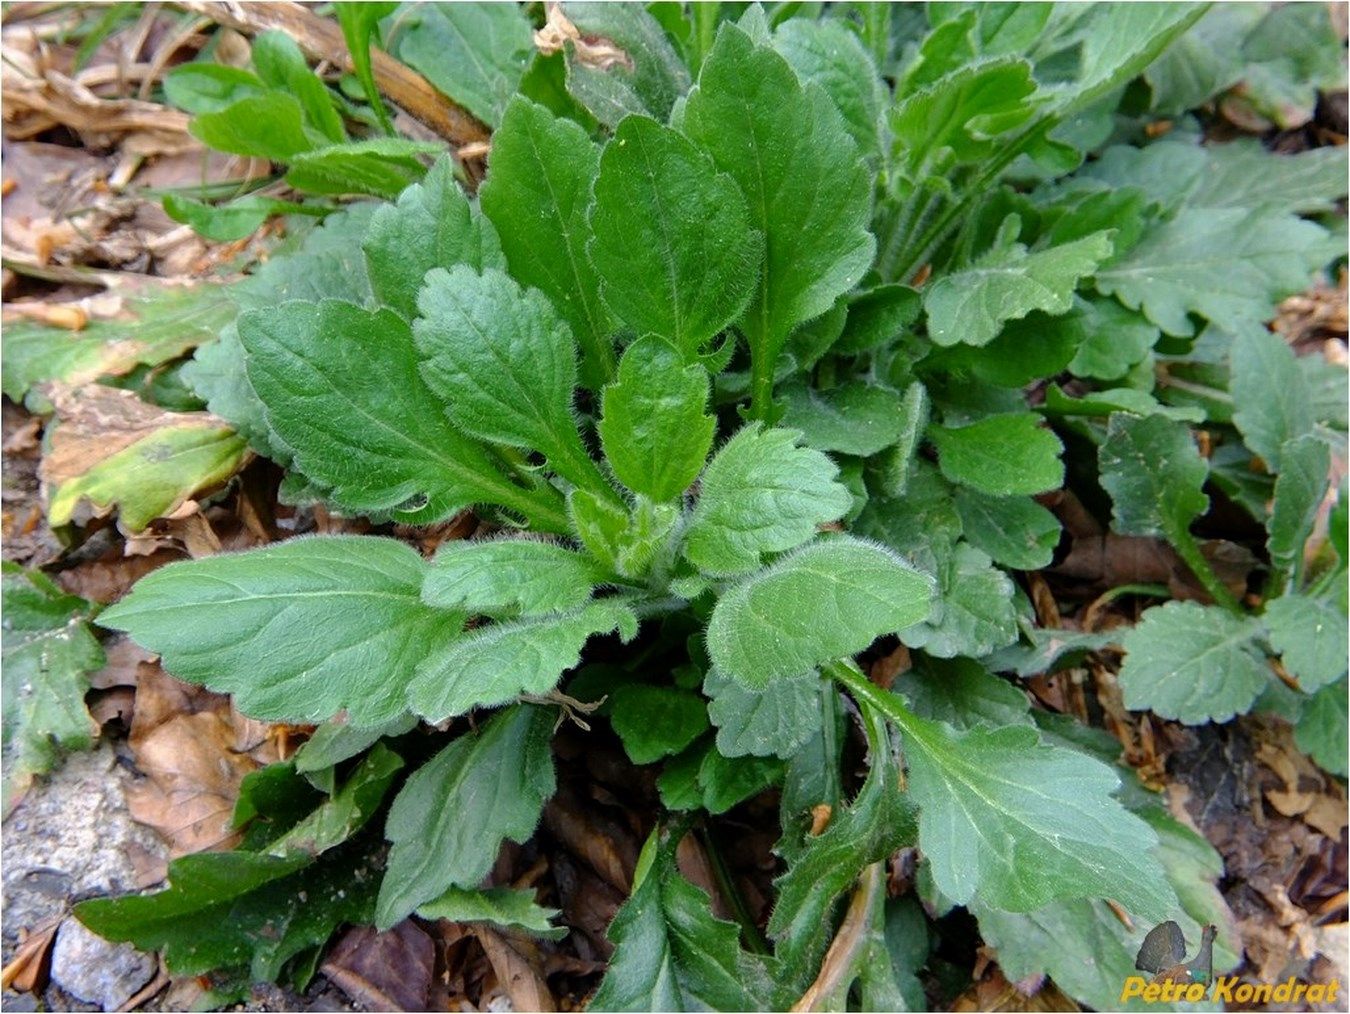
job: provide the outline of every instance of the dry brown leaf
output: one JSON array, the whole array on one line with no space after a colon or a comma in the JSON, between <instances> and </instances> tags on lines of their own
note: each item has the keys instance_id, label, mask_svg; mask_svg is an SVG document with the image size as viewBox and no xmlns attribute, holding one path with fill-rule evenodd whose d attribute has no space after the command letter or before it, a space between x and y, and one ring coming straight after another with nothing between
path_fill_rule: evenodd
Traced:
<instances>
[{"instance_id":1,"label":"dry brown leaf","mask_svg":"<svg viewBox=\"0 0 1350 1014\"><path fill-rule=\"evenodd\" d=\"M347 931L333 948L320 970L353 1000L368 1010L420 1011L429 1009L428 1000L434 969L435 947L432 938L412 920L404 920L388 931L378 932L371 927L356 927Z\"/></svg>"},{"instance_id":2,"label":"dry brown leaf","mask_svg":"<svg viewBox=\"0 0 1350 1014\"><path fill-rule=\"evenodd\" d=\"M586 36L565 16L559 3L555 2L547 4L547 21L544 27L534 33L534 45L545 56L561 51L570 43L577 63L588 68L603 71L618 66L630 71L634 70L634 63L628 53L608 39L600 36Z\"/></svg>"},{"instance_id":3,"label":"dry brown leaf","mask_svg":"<svg viewBox=\"0 0 1350 1014\"><path fill-rule=\"evenodd\" d=\"M20 930L20 942L11 960L0 972L0 986L20 992L36 993L45 988L50 970L51 949L64 914L60 913L31 930Z\"/></svg>"},{"instance_id":4,"label":"dry brown leaf","mask_svg":"<svg viewBox=\"0 0 1350 1014\"><path fill-rule=\"evenodd\" d=\"M157 666L142 666L129 741L137 767L147 777L126 791L132 818L155 829L169 844L172 856L229 847L238 839L231 820L240 782L250 771L279 759L274 741L267 733L269 726L237 715L226 698L174 680Z\"/></svg>"},{"instance_id":5,"label":"dry brown leaf","mask_svg":"<svg viewBox=\"0 0 1350 1014\"><path fill-rule=\"evenodd\" d=\"M563 846L583 860L610 885L626 895L631 891L632 873L636 866L639 848L631 832L594 806L586 804L569 785L564 784L544 809L543 825Z\"/></svg>"},{"instance_id":6,"label":"dry brown leaf","mask_svg":"<svg viewBox=\"0 0 1350 1014\"><path fill-rule=\"evenodd\" d=\"M134 743L137 767L147 776L145 781L127 788L127 799L133 819L154 829L166 840L174 857L211 849L230 849L239 839L232 825L233 810L242 778L258 766L248 755L233 752L234 731L228 719L217 711L173 717Z\"/></svg>"},{"instance_id":7,"label":"dry brown leaf","mask_svg":"<svg viewBox=\"0 0 1350 1014\"><path fill-rule=\"evenodd\" d=\"M543 961L537 944L531 939L522 935L503 932L481 925L475 925L472 930L482 946L497 977L499 987L510 998L514 1011L552 1012L557 1009L554 998L544 978Z\"/></svg>"}]
</instances>

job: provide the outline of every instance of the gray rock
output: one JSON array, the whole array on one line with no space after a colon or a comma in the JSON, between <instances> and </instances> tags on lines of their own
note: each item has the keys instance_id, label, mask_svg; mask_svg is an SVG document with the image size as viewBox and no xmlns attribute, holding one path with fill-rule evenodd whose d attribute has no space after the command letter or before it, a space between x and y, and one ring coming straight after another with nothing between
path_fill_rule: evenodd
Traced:
<instances>
[{"instance_id":1,"label":"gray rock","mask_svg":"<svg viewBox=\"0 0 1350 1014\"><path fill-rule=\"evenodd\" d=\"M51 973L53 981L75 997L98 1005L105 1011L118 1010L153 977L158 964L153 956L140 953L129 944L114 944L96 935L72 917L64 920L57 934L52 957Z\"/></svg>"},{"instance_id":2,"label":"gray rock","mask_svg":"<svg viewBox=\"0 0 1350 1014\"><path fill-rule=\"evenodd\" d=\"M3 825L3 922L5 961L12 953L19 929L31 929L51 918L65 914L73 902L90 897L138 890L141 886L132 856L164 856L164 845L152 831L131 821L122 790L132 776L117 763L113 748L105 744L93 751L72 755L46 779L35 784Z\"/></svg>"}]
</instances>

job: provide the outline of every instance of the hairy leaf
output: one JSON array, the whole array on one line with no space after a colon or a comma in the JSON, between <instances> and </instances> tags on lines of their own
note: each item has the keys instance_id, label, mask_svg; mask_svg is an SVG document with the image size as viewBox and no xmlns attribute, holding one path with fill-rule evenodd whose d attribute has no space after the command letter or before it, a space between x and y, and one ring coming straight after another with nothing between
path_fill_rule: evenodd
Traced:
<instances>
[{"instance_id":1,"label":"hairy leaf","mask_svg":"<svg viewBox=\"0 0 1350 1014\"><path fill-rule=\"evenodd\" d=\"M470 206L454 177L454 162L448 157L441 157L421 182L400 193L396 204L383 204L374 212L362 245L375 295L383 303L411 320L417 312L417 294L429 269L463 263L479 270L489 267L507 267L494 228Z\"/></svg>"},{"instance_id":2,"label":"hairy leaf","mask_svg":"<svg viewBox=\"0 0 1350 1014\"><path fill-rule=\"evenodd\" d=\"M475 614L508 615L517 612L528 615L563 611L584 604L603 577L591 560L558 544L522 539L452 540L442 544L428 570L422 589L422 600L429 605Z\"/></svg>"},{"instance_id":3,"label":"hairy leaf","mask_svg":"<svg viewBox=\"0 0 1350 1014\"><path fill-rule=\"evenodd\" d=\"M699 499L689 522L684 552L687 558L706 573L717 575L735 574L757 568L764 553L785 551L807 541L821 525L842 517L853 503L846 489L835 481L839 469L821 452L796 446L800 435L794 430L764 429L754 422L741 430L718 451L703 474Z\"/></svg>"},{"instance_id":4,"label":"hairy leaf","mask_svg":"<svg viewBox=\"0 0 1350 1014\"><path fill-rule=\"evenodd\" d=\"M1255 641L1262 631L1257 620L1235 616L1223 609L1176 601L1147 610L1139 623L1122 640L1127 655L1119 677L1126 708L1149 711L1188 724L1225 721L1247 711L1271 678L1264 655Z\"/></svg>"},{"instance_id":5,"label":"hairy leaf","mask_svg":"<svg viewBox=\"0 0 1350 1014\"><path fill-rule=\"evenodd\" d=\"M625 117L601 156L590 220L592 234L588 251L602 279L601 293L610 310L639 334L653 333L669 340L690 359L743 312L753 293L762 253L762 237L752 230L744 196L731 177L718 171L711 158L677 132L643 116Z\"/></svg>"},{"instance_id":6,"label":"hairy leaf","mask_svg":"<svg viewBox=\"0 0 1350 1014\"><path fill-rule=\"evenodd\" d=\"M927 433L937 449L941 473L950 480L991 496L1007 496L1045 492L1061 486L1064 473L1060 455L1063 446L1053 432L1043 427L1037 417L1029 412L991 415L961 427L932 426Z\"/></svg>"},{"instance_id":7,"label":"hairy leaf","mask_svg":"<svg viewBox=\"0 0 1350 1014\"><path fill-rule=\"evenodd\" d=\"M524 98L512 99L493 138L489 172L479 194L483 211L496 228L512 275L524 285L542 290L568 325L584 353L581 374L584 385L596 390L613 376L615 357L612 342L613 320L600 299L599 280L586 248L592 233L587 216L593 182L598 172L600 150L581 127Z\"/></svg>"},{"instance_id":8,"label":"hairy leaf","mask_svg":"<svg viewBox=\"0 0 1350 1014\"><path fill-rule=\"evenodd\" d=\"M798 676L830 660L860 651L880 635L905 629L928 615L932 590L931 581L879 546L846 537L838 537L807 546L741 582L722 595L713 611L707 634L709 655L720 670L750 687L765 687L770 681Z\"/></svg>"},{"instance_id":9,"label":"hairy leaf","mask_svg":"<svg viewBox=\"0 0 1350 1014\"><path fill-rule=\"evenodd\" d=\"M480 274L461 264L449 270L435 269L429 275L417 301L422 315L412 324L417 346L423 357L422 373L431 389L445 402L445 410L456 427L479 439L542 452L555 470L583 488L610 490L579 439L572 398L576 381L576 346L569 329L538 290L524 289L498 269L488 269Z\"/></svg>"},{"instance_id":10,"label":"hairy leaf","mask_svg":"<svg viewBox=\"0 0 1350 1014\"><path fill-rule=\"evenodd\" d=\"M267 311L255 310L240 316L240 337L247 354L248 380L263 402L270 427L289 448L299 469L331 491L335 501L349 509L392 513L402 521L423 522L446 518L474 503L498 504L530 517L537 510L528 492L506 478L484 449L451 426L432 390L420 376L413 336L406 321L390 310L367 311L344 301L326 300L320 303L291 302Z\"/></svg>"},{"instance_id":11,"label":"hairy leaf","mask_svg":"<svg viewBox=\"0 0 1350 1014\"><path fill-rule=\"evenodd\" d=\"M742 324L750 344L755 383L755 411L762 417L767 413L776 362L792 328L829 310L835 298L853 288L871 263L875 243L868 229L871 180L837 111L817 86L802 87L789 64L770 48L755 45L743 31L724 24L684 107L682 131L711 154L719 169L731 175L746 197L752 227L764 234L764 271Z\"/></svg>"},{"instance_id":12,"label":"hairy leaf","mask_svg":"<svg viewBox=\"0 0 1350 1014\"><path fill-rule=\"evenodd\" d=\"M664 340L650 335L628 346L621 361L617 381L607 386L603 394L603 416L597 427L606 458L618 479L631 490L657 501L677 499L698 477L712 445L716 421L706 413L709 385L706 371L698 364L686 364L676 348Z\"/></svg>"},{"instance_id":13,"label":"hairy leaf","mask_svg":"<svg viewBox=\"0 0 1350 1014\"><path fill-rule=\"evenodd\" d=\"M427 607L419 600L426 565L412 548L393 540L358 536L325 536L294 539L261 549L170 564L141 579L129 595L100 616L100 625L128 632L137 643L161 655L165 669L181 679L234 695L238 709L255 718L296 723L325 721L344 709L352 726L381 724L406 711L405 690L417 664L458 637L462 614Z\"/></svg>"},{"instance_id":14,"label":"hairy leaf","mask_svg":"<svg viewBox=\"0 0 1350 1014\"><path fill-rule=\"evenodd\" d=\"M554 791L555 779L550 747L553 719L552 709L522 704L503 711L478 731L462 735L410 776L391 806L385 831L392 844L375 914L376 925L387 929L419 907L442 896L450 887L476 888L490 870L503 840L523 843L535 832L543 805Z\"/></svg>"},{"instance_id":15,"label":"hairy leaf","mask_svg":"<svg viewBox=\"0 0 1350 1014\"><path fill-rule=\"evenodd\" d=\"M776 680L773 686L758 691L714 669L707 674L703 684L704 693L710 698L706 714L717 728L716 746L719 752L728 757L751 756L776 756L783 759L790 757L819 731L822 717L819 700L820 678L815 672Z\"/></svg>"},{"instance_id":16,"label":"hairy leaf","mask_svg":"<svg viewBox=\"0 0 1350 1014\"><path fill-rule=\"evenodd\" d=\"M543 694L555 687L564 672L578 663L583 645L593 635L619 629L627 640L637 630L633 612L614 600L599 600L572 610L485 625L427 655L408 686L408 698L415 712L432 723L478 708L499 705L523 694Z\"/></svg>"},{"instance_id":17,"label":"hairy leaf","mask_svg":"<svg viewBox=\"0 0 1350 1014\"><path fill-rule=\"evenodd\" d=\"M996 247L966 268L941 277L926 289L924 300L930 338L941 347L961 343L983 347L997 337L1004 322L1019 319L1036 310L1054 314L1066 313L1073 305L1073 295L1079 281L1112 254L1113 247L1110 232L1098 232L1072 242L1030 252L1020 244Z\"/></svg>"}]
</instances>

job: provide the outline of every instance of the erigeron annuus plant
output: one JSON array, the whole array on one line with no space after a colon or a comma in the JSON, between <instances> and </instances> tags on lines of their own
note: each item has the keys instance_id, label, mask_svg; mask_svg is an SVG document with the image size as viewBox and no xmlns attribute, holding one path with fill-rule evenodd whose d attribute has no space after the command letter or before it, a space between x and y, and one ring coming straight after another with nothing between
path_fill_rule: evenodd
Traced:
<instances>
[{"instance_id":1,"label":"erigeron annuus plant","mask_svg":"<svg viewBox=\"0 0 1350 1014\"><path fill-rule=\"evenodd\" d=\"M618 947L595 1007L758 1009L792 1005L817 976L844 894L856 890L884 951L885 898L876 866L906 845L923 853L923 896L935 912L966 905L1010 968L1056 958L1017 951L1046 926L1096 924L1108 900L1144 926L1172 917L1191 927L1216 916L1163 854L1204 844L1122 780L1112 752L1039 711L991 670L1033 674L1104 640L1038 632L1009 573L1049 564L1060 523L1032 497L1065 485L1065 456L1094 471L1121 532L1165 536L1219 603L1160 606L1126 639L1125 702L1193 722L1246 711L1270 683L1265 657L1280 650L1308 692L1345 683L1334 643L1303 661L1301 595L1333 621L1345 547L1307 573L1302 553L1337 431L1309 405L1279 418L1219 418L1276 472L1270 551L1284 595L1251 616L1213 574L1191 529L1220 470L1200 457L1187 428L1207 412L1155 382L1155 355L1184 371L1200 317L1211 348L1234 342L1232 385L1267 383L1266 404L1290 404L1274 384L1317 383L1257 321L1336 252L1323 227L1298 216L1326 198L1246 210L1212 178L1253 153L1177 141L1108 152L1083 168L1082 118L1110 118L1121 90L1204 12L1185 5L1108 5L1049 10L1031 35L979 8L935 25L886 84L864 42L840 20L790 19L773 28L758 8L719 28L708 51L644 53L625 94L588 100L604 138L522 95L505 106L478 199L465 195L447 158L392 203L345 210L239 288L240 317L194 364L197 387L262 452L289 467L287 495L406 525L432 525L471 508L494 523L490 536L444 543L430 560L389 536L316 536L162 568L99 618L159 655L174 676L229 693L250 717L320 726L286 777L307 776L327 799L233 855L236 894L209 885L212 856L179 860L166 893L85 904L80 915L99 932L166 949L182 972L246 964L261 978L303 960L344 919L388 927L409 916L496 920L554 931L530 897L481 886L503 841L528 840L555 785L549 742L560 704L600 701L634 763L662 763L661 796L670 813L722 812L768 785L781 784L784 869L768 931L773 953L751 951L673 866L680 820L653 837L612 935ZM308 916L267 910L274 936L193 945L194 922L268 884L276 896L345 878L364 887ZM381 870L369 822L403 772L395 737L471 714L477 719L399 785L381 831L391 847ZM863 948L841 984L877 1007L914 1002L911 983ZM854 659L887 635L912 650L914 669L893 692L869 681ZM653 645L664 670L587 671L587 645L604 638ZM838 741L852 708L866 740L868 775L849 796ZM1047 970L1100 1006L1101 984L1064 964ZM1067 375L1076 387L1049 385L1033 410L1023 387ZM822 834L806 832L818 803L834 815ZM1212 665L1211 638L1242 665Z\"/></svg>"}]
</instances>

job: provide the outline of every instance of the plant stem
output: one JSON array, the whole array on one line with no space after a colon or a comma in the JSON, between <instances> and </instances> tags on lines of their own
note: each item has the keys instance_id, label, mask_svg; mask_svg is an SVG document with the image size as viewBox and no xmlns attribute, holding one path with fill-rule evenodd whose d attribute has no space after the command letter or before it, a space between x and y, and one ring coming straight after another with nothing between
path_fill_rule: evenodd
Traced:
<instances>
[{"instance_id":1,"label":"plant stem","mask_svg":"<svg viewBox=\"0 0 1350 1014\"><path fill-rule=\"evenodd\" d=\"M822 666L824 674L842 685L867 712L872 712L892 721L905 735L923 741L925 737L916 717L904 706L899 697L885 691L871 683L851 659L840 659ZM869 742L873 739L869 733Z\"/></svg>"},{"instance_id":2,"label":"plant stem","mask_svg":"<svg viewBox=\"0 0 1350 1014\"><path fill-rule=\"evenodd\" d=\"M1169 540L1179 555L1217 604L1238 615L1245 615L1244 610L1235 596L1225 587L1203 555L1194 537L1189 531L1183 528L1166 532Z\"/></svg>"},{"instance_id":3,"label":"plant stem","mask_svg":"<svg viewBox=\"0 0 1350 1014\"><path fill-rule=\"evenodd\" d=\"M719 889L731 908L734 919L739 924L743 941L749 950L760 955L770 955L771 949L751 916L743 895L732 878L711 827L705 825L701 838Z\"/></svg>"}]
</instances>

